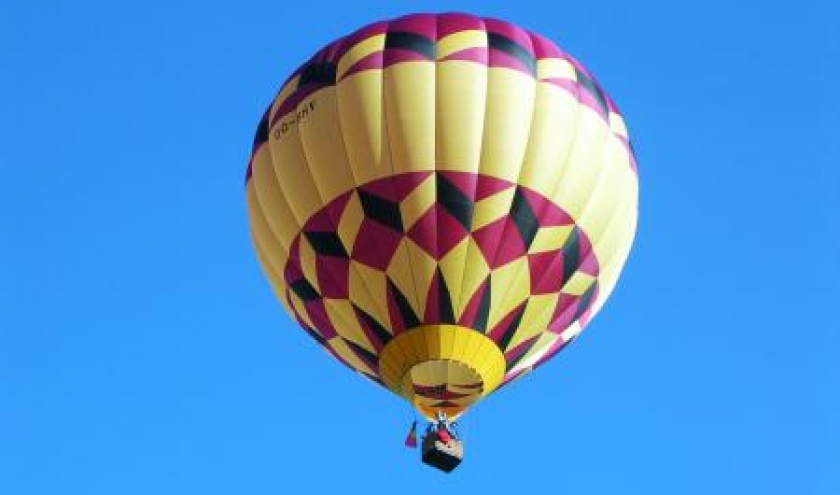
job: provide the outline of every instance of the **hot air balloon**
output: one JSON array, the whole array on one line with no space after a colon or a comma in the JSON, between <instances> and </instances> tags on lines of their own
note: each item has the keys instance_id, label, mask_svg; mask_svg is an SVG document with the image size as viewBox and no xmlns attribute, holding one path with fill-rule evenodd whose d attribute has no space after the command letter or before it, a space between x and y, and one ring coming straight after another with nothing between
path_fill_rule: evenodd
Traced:
<instances>
[{"instance_id":1,"label":"hot air balloon","mask_svg":"<svg viewBox=\"0 0 840 495\"><path fill-rule=\"evenodd\" d=\"M503 21L464 14L419 14L371 24L322 48L287 79L259 122L245 179L251 235L258 259L283 307L315 341L339 362L408 401L439 431L481 399L542 365L577 337L612 292L630 250L637 222L638 183L635 162L623 116L589 71L546 38ZM424 452L443 452L453 436L448 435ZM449 449L448 453L459 461L463 451Z\"/></svg>"}]
</instances>

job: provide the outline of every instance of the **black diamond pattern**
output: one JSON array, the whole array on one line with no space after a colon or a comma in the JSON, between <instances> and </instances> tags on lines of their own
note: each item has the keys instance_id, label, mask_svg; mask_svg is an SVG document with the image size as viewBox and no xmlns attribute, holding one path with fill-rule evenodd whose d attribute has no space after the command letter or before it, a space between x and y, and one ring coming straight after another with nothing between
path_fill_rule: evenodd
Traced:
<instances>
[{"instance_id":1,"label":"black diamond pattern","mask_svg":"<svg viewBox=\"0 0 840 495\"><path fill-rule=\"evenodd\" d=\"M359 188L358 194L366 217L370 218L395 231L402 233L404 232L399 205L363 190Z\"/></svg>"},{"instance_id":2,"label":"black diamond pattern","mask_svg":"<svg viewBox=\"0 0 840 495\"><path fill-rule=\"evenodd\" d=\"M348 254L344 247L340 238L336 232L316 232L305 232L305 236L317 254L321 255L345 258L349 258Z\"/></svg>"}]
</instances>

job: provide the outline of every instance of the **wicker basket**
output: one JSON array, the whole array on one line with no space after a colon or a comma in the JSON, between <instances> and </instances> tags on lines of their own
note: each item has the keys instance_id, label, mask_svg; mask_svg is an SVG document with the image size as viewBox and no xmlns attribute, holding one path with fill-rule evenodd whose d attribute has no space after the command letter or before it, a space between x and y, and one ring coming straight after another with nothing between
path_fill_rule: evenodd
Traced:
<instances>
[{"instance_id":1,"label":"wicker basket","mask_svg":"<svg viewBox=\"0 0 840 495\"><path fill-rule=\"evenodd\" d=\"M423 438L422 447L422 458L423 462L445 472L450 472L461 463L463 456L463 443L454 438L450 438L447 442L442 441L436 433L432 432Z\"/></svg>"}]
</instances>

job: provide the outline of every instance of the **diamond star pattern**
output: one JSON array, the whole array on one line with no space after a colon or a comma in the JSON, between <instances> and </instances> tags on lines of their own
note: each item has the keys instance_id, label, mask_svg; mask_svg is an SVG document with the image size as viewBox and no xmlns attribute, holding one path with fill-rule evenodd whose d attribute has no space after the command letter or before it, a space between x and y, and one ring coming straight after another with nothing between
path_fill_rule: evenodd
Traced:
<instances>
[{"instance_id":1,"label":"diamond star pattern","mask_svg":"<svg viewBox=\"0 0 840 495\"><path fill-rule=\"evenodd\" d=\"M541 361L559 346L554 344L569 327L586 323L598 292L598 264L589 239L569 215L551 201L519 185L496 178L463 172L440 171L407 173L377 180L341 195L309 219L291 246L283 275L288 288L284 297L305 330L339 360L378 382L378 354L394 335L419 325L447 323L469 327L490 337L505 355L510 379L521 375L525 367Z\"/></svg>"}]
</instances>

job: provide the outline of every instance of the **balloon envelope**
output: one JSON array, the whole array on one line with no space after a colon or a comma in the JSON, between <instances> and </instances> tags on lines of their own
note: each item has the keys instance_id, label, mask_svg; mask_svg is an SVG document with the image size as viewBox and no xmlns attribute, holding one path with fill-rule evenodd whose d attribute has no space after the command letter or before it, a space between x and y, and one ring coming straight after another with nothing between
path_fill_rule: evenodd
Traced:
<instances>
[{"instance_id":1,"label":"balloon envelope","mask_svg":"<svg viewBox=\"0 0 840 495\"><path fill-rule=\"evenodd\" d=\"M461 14L419 14L369 25L324 47L289 77L259 123L245 180L253 242L260 262L282 304L304 329L338 361L403 397L429 418L438 410L454 417L500 386L539 367L575 338L609 296L628 255L636 227L638 187L635 163L622 115L594 78L580 63L543 37L502 21Z\"/></svg>"}]
</instances>

